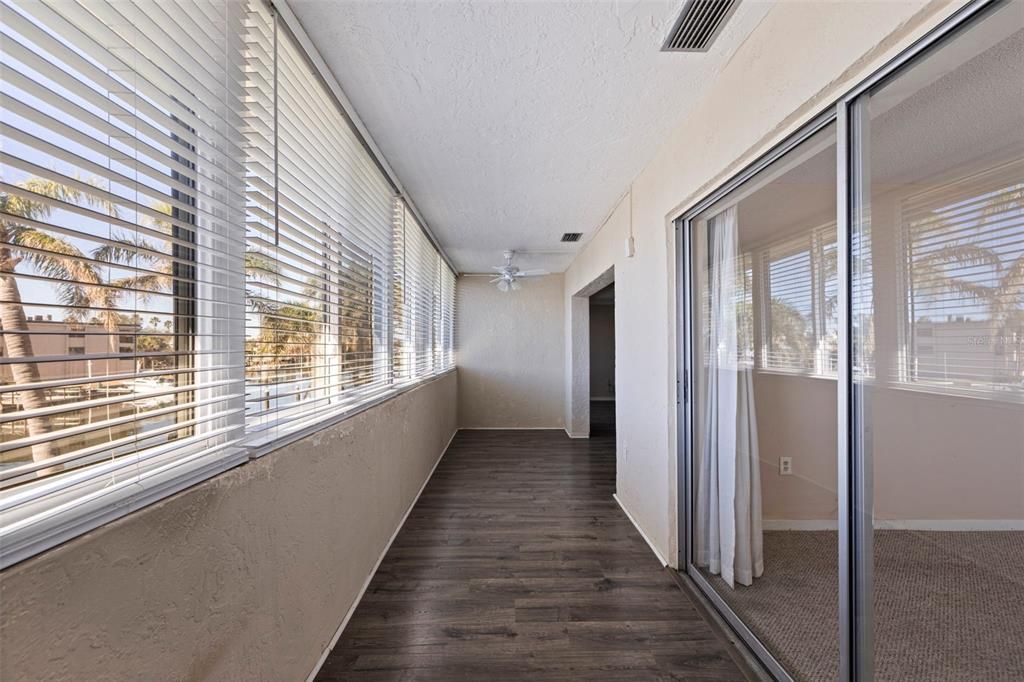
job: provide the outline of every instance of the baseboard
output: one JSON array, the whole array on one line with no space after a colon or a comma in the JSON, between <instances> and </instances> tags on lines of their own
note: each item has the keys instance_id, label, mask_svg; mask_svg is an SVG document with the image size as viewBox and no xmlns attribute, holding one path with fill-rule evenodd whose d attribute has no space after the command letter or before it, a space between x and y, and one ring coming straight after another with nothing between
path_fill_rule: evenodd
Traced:
<instances>
[{"instance_id":1,"label":"baseboard","mask_svg":"<svg viewBox=\"0 0 1024 682\"><path fill-rule=\"evenodd\" d=\"M668 562L632 516L620 499L617 494L613 494L613 498L629 520L636 529L660 562L663 567L668 566Z\"/></svg>"},{"instance_id":2,"label":"baseboard","mask_svg":"<svg viewBox=\"0 0 1024 682\"><path fill-rule=\"evenodd\" d=\"M532 426L528 427L520 426L474 426L470 427L459 427L457 431L486 431L503 430L530 431L539 431L564 430L563 426Z\"/></svg>"},{"instance_id":3,"label":"baseboard","mask_svg":"<svg viewBox=\"0 0 1024 682\"><path fill-rule=\"evenodd\" d=\"M331 642L325 649L311 672L306 678L307 682L313 682L331 652L336 645L342 633L359 605L379 567L390 548L419 499L424 489L431 479L434 472L460 429L456 429L441 452L419 490L404 514L400 522L380 554L372 570L366 579L356 598L351 605L332 638Z\"/></svg>"},{"instance_id":4,"label":"baseboard","mask_svg":"<svg viewBox=\"0 0 1024 682\"><path fill-rule=\"evenodd\" d=\"M993 531L1024 531L1024 519L1001 519L987 520L961 519L939 520L893 520L875 519L874 524L876 530L946 531L976 531L980 532ZM837 520L801 520L767 519L762 522L763 531L836 531L838 527Z\"/></svg>"},{"instance_id":5,"label":"baseboard","mask_svg":"<svg viewBox=\"0 0 1024 682\"><path fill-rule=\"evenodd\" d=\"M585 433L574 433L567 429L563 429L569 438L576 439L588 439L590 436L589 432Z\"/></svg>"},{"instance_id":6,"label":"baseboard","mask_svg":"<svg viewBox=\"0 0 1024 682\"><path fill-rule=\"evenodd\" d=\"M1024 519L983 519L977 520L969 519L933 520L887 520L875 519L875 529L897 530L938 531L1020 531L1024 530Z\"/></svg>"},{"instance_id":7,"label":"baseboard","mask_svg":"<svg viewBox=\"0 0 1024 682\"><path fill-rule=\"evenodd\" d=\"M838 522L835 520L806 520L764 519L762 522L762 528L766 531L834 531L838 530Z\"/></svg>"}]
</instances>

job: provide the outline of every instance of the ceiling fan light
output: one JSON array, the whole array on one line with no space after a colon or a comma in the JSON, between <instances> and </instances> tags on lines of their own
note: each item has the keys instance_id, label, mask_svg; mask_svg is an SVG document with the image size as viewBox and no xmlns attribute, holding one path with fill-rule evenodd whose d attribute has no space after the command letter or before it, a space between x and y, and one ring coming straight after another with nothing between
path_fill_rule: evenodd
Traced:
<instances>
[{"instance_id":1,"label":"ceiling fan light","mask_svg":"<svg viewBox=\"0 0 1024 682\"><path fill-rule=\"evenodd\" d=\"M516 291L520 290L522 285L521 284L518 280L512 280L511 284L511 288Z\"/></svg>"},{"instance_id":2,"label":"ceiling fan light","mask_svg":"<svg viewBox=\"0 0 1024 682\"><path fill-rule=\"evenodd\" d=\"M505 292L509 291L509 285L508 280L502 279L498 281L497 286L500 291Z\"/></svg>"}]
</instances>

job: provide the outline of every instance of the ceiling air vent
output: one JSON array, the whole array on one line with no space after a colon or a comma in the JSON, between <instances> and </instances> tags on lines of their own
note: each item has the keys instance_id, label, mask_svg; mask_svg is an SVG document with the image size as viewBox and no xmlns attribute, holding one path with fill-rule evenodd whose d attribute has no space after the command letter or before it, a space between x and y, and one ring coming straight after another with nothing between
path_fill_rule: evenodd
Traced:
<instances>
[{"instance_id":1,"label":"ceiling air vent","mask_svg":"<svg viewBox=\"0 0 1024 682\"><path fill-rule=\"evenodd\" d=\"M576 242L580 240L582 236L582 233L576 232L572 232L570 233L564 233L561 238L561 242Z\"/></svg>"},{"instance_id":2,"label":"ceiling air vent","mask_svg":"<svg viewBox=\"0 0 1024 682\"><path fill-rule=\"evenodd\" d=\"M702 52L707 50L738 4L740 0L686 0L681 13L662 47L662 51Z\"/></svg>"}]
</instances>

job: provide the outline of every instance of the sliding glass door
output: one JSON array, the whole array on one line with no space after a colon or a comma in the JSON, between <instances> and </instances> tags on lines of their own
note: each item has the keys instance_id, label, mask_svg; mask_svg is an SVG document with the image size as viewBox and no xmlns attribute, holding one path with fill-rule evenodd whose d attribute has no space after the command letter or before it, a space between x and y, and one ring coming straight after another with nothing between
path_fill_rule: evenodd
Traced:
<instances>
[{"instance_id":1,"label":"sliding glass door","mask_svg":"<svg viewBox=\"0 0 1024 682\"><path fill-rule=\"evenodd\" d=\"M1024 680L1024 366L1024 4L1015 2L996 7L933 51L866 92L853 103L855 219L851 224L853 289L851 300L855 439L866 465L873 523L867 544L873 591L873 667L875 680Z\"/></svg>"},{"instance_id":2,"label":"sliding glass door","mask_svg":"<svg viewBox=\"0 0 1024 682\"><path fill-rule=\"evenodd\" d=\"M680 408L681 566L776 678L804 680L1024 680L1024 328L1024 2L972 3L793 137L680 218L680 364L685 396Z\"/></svg>"},{"instance_id":3,"label":"sliding glass door","mask_svg":"<svg viewBox=\"0 0 1024 682\"><path fill-rule=\"evenodd\" d=\"M693 454L690 470L694 483L691 520L693 573L745 624L780 666L814 680L836 679L838 668L838 572L836 558L836 378L837 340L836 125L829 123L690 220L693 285Z\"/></svg>"}]
</instances>

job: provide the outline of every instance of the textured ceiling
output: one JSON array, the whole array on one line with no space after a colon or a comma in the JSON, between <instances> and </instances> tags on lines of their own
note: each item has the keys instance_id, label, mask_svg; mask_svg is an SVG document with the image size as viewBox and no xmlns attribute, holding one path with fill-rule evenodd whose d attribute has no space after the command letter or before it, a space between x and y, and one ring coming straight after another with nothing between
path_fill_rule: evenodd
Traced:
<instances>
[{"instance_id":1,"label":"textured ceiling","mask_svg":"<svg viewBox=\"0 0 1024 682\"><path fill-rule=\"evenodd\" d=\"M500 263L503 249L522 251L516 263L524 268L565 269L676 124L767 10L766 2L743 1L709 53L661 53L659 47L683 3L679 0L630 2L369 1L289 0L291 6L378 145L454 263L462 272L483 272ZM582 242L562 245L558 238L566 231L583 232Z\"/></svg>"}]
</instances>

